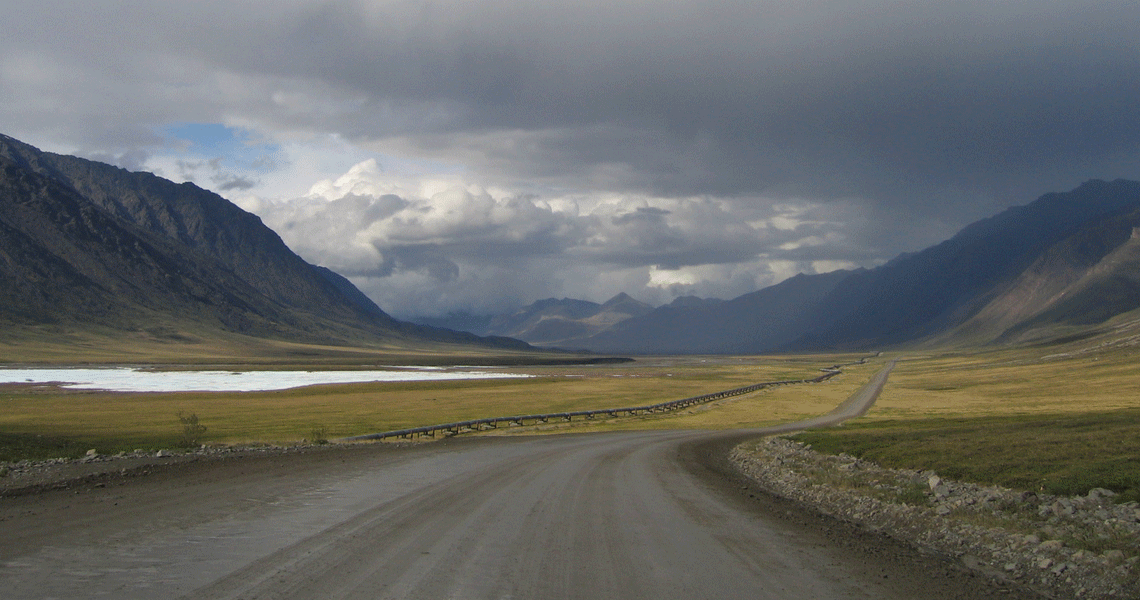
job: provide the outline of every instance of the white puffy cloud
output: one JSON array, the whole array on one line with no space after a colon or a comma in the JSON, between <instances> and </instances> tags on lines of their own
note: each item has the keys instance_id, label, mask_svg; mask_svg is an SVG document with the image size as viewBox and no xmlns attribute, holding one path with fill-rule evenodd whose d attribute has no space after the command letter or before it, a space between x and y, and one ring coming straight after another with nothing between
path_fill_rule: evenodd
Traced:
<instances>
[{"instance_id":1,"label":"white puffy cloud","mask_svg":"<svg viewBox=\"0 0 1140 600\"><path fill-rule=\"evenodd\" d=\"M482 311L506 310L544 297L563 296L603 300L623 290L652 303L666 303L678 295L733 296L776 281L766 263L785 246L803 244L843 224L806 218L814 210L810 204L769 203L764 209L755 199L740 206L710 198L657 198L627 195L542 197L467 184L462 177L412 178L387 173L375 159L359 162L341 176L316 182L305 196L289 200L247 202L245 206L256 213L304 258L345 274L384 308L398 316L434 315L459 310Z\"/></svg>"}]
</instances>

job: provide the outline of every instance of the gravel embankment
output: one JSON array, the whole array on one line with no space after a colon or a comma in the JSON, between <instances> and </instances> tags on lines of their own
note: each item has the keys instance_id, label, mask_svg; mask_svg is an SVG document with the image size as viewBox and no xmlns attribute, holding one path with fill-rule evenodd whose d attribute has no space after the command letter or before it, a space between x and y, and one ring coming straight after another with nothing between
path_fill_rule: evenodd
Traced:
<instances>
[{"instance_id":1,"label":"gravel embankment","mask_svg":"<svg viewBox=\"0 0 1140 600\"><path fill-rule=\"evenodd\" d=\"M112 455L91 452L86 457L75 459L61 458L42 460L25 460L0 464L0 496L11 496L38 493L54 489L66 489L83 486L95 486L115 480L143 476L183 465L234 458L304 453L345 449L340 445L299 444L287 446L264 445L203 447L192 450L169 450L124 452Z\"/></svg>"},{"instance_id":2,"label":"gravel embankment","mask_svg":"<svg viewBox=\"0 0 1140 600\"><path fill-rule=\"evenodd\" d=\"M965 565L992 578L1013 582L1055 598L1109 599L1140 598L1140 510L1136 503L1115 504L1109 490L1093 489L1087 496L1062 497L945 480L932 471L883 469L874 463L846 455L827 455L813 451L806 445L775 436L736 447L732 456L733 463L767 492L796 501L827 515L875 529L923 549L956 557Z\"/></svg>"},{"instance_id":3,"label":"gravel embankment","mask_svg":"<svg viewBox=\"0 0 1140 600\"><path fill-rule=\"evenodd\" d=\"M1055 598L1109 599L1140 598L1140 508L1134 503L1116 504L1108 490L1094 490L1084 497L1061 497L951 481L930 472L886 469L847 455L832 456L815 452L807 446L777 436L736 447L731 460L756 484L769 493L796 501L812 510L883 533L930 552L956 557L962 564L989 577L1029 588ZM337 446L304 445L288 447L206 448L190 452L131 453L115 456L95 455L73 460L25 461L0 465L0 496L17 495L78 486L102 487L102 483L164 471L177 466L243 457L352 450Z\"/></svg>"}]
</instances>

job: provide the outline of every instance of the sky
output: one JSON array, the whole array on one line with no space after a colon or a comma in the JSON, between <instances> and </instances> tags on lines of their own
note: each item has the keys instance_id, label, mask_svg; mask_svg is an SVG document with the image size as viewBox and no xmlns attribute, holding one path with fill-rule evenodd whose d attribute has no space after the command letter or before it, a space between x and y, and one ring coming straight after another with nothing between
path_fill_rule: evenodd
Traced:
<instances>
[{"instance_id":1,"label":"sky","mask_svg":"<svg viewBox=\"0 0 1140 600\"><path fill-rule=\"evenodd\" d=\"M82 156L201 185L258 215L306 260L339 271L397 318L503 312L549 296L603 301L622 291L656 306L686 295L731 298L803 273L873 266L944 240L969 223L1090 179L1140 178L1140 4L1131 1L1019 0L574 0L290 0L16 1L0 23L0 131L45 150Z\"/></svg>"}]
</instances>

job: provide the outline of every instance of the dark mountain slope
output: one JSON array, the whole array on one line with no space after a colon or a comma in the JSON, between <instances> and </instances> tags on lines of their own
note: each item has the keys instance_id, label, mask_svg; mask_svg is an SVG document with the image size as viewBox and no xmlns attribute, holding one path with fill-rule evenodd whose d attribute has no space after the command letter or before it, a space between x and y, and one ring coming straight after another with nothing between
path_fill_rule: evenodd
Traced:
<instances>
[{"instance_id":1,"label":"dark mountain slope","mask_svg":"<svg viewBox=\"0 0 1140 600\"><path fill-rule=\"evenodd\" d=\"M239 332L265 336L275 331L274 322L287 321L289 315L225 269L205 261L181 261L176 245L159 236L115 218L63 185L0 159L0 279L4 312L16 320L33 323L89 320L130 328L142 326L161 313L175 310L181 316Z\"/></svg>"},{"instance_id":2,"label":"dark mountain slope","mask_svg":"<svg viewBox=\"0 0 1140 600\"><path fill-rule=\"evenodd\" d=\"M348 301L358 309L373 317L379 322L389 321L390 317L380 309L378 305L352 284L348 279L325 267L319 266L313 266L317 273L336 288Z\"/></svg>"},{"instance_id":3,"label":"dark mountain slope","mask_svg":"<svg viewBox=\"0 0 1140 600\"><path fill-rule=\"evenodd\" d=\"M964 324L941 337L963 341L992 341L1000 336L1005 339L1031 328L1049 323L1062 324L1067 322L1091 324L1140 307L1140 298L1136 298L1127 280L1140 272L1129 273L1128 250L1135 245L1135 228L1140 225L1140 211L1133 211L1122 215L1093 221L1051 247L1011 283L998 289L993 300ZM1046 310L1056 310L1061 306L1069 306L1068 317L1042 315ZM1079 290L1096 288L1095 296Z\"/></svg>"},{"instance_id":4,"label":"dark mountain slope","mask_svg":"<svg viewBox=\"0 0 1140 600\"><path fill-rule=\"evenodd\" d=\"M632 318L591 337L572 341L572 346L607 352L676 353L754 353L784 350L805 351L872 348L924 339L941 339L953 331L961 339L991 340L1029 318L1034 324L1096 322L1134 308L1136 278L1126 249L1094 275L1090 270L1128 239L1133 225L1128 215L1140 209L1140 182L1118 181L1089 181L1071 192L1050 194L969 226L950 239L923 251L902 255L877 269L796 277L772 287L715 305L666 306L640 318ZM1083 288L1069 288L1081 280Z\"/></svg>"},{"instance_id":5,"label":"dark mountain slope","mask_svg":"<svg viewBox=\"0 0 1140 600\"><path fill-rule=\"evenodd\" d=\"M895 343L921 338L960 325L978 312L1051 247L1089 223L1140 208L1140 182L1119 180L1111 182L1089 181L1071 192L1048 194L1028 205L1012 208L992 218L977 222L943 243L843 281L807 315L812 328L791 347L801 349L852 348Z\"/></svg>"},{"instance_id":6,"label":"dark mountain slope","mask_svg":"<svg viewBox=\"0 0 1140 600\"><path fill-rule=\"evenodd\" d=\"M474 335L396 322L341 276L304 262L258 219L217 195L188 184L176 184L147 173L132 173L104 164L44 152L5 136L0 138L0 320L27 325L67 322L73 329L91 326L127 331L167 327L176 322L185 327L304 342L399 345L441 342L507 348L527 348L516 340L480 339Z\"/></svg>"},{"instance_id":7,"label":"dark mountain slope","mask_svg":"<svg viewBox=\"0 0 1140 600\"><path fill-rule=\"evenodd\" d=\"M1140 230L1134 228L1132 236L1081 277L1044 310L1033 318L1019 325L1024 328L1045 323L1059 323L1081 325L1093 325L1102 323L1118 315L1140 308L1140 234Z\"/></svg>"},{"instance_id":8,"label":"dark mountain slope","mask_svg":"<svg viewBox=\"0 0 1140 600\"><path fill-rule=\"evenodd\" d=\"M806 308L818 302L851 272L840 271L814 276L799 275L773 286L723 302L696 302L689 300L660 307L647 314L621 322L591 338L566 342L572 347L585 347L595 351L641 353L751 353L769 350L790 342L802 333L804 325L798 321Z\"/></svg>"},{"instance_id":9,"label":"dark mountain slope","mask_svg":"<svg viewBox=\"0 0 1140 600\"><path fill-rule=\"evenodd\" d=\"M328 316L349 320L377 319L391 324L391 317L368 310L360 310L335 286L289 249L278 236L256 217L219 196L188 183L177 184L148 173L134 173L108 165L75 157L46 153L8 137L0 136L0 155L27 169L72 188L84 198L107 211L112 216L179 243L194 254L212 259L243 279L248 284L272 300L285 306L324 313Z\"/></svg>"},{"instance_id":10,"label":"dark mountain slope","mask_svg":"<svg viewBox=\"0 0 1140 600\"><path fill-rule=\"evenodd\" d=\"M992 309L1012 304L1009 299L1025 288L1027 282L1039 282L1039 289L1056 290L1051 296L1040 295L1035 302L1026 302L1020 311L1022 317L1002 332L997 340L1018 342L1046 339L1056 332L1100 325L1116 316L1140 310L1140 210L1089 231L1081 231L1076 240L1068 240L1043 263L1050 267L1059 262L1072 265L1075 261L1065 251L1092 237L1100 248L1102 240L1125 239L1109 251L1102 253L1096 262L1081 269L1065 270L1042 268L1029 271L1038 277L1023 277L1009 294L1001 297L965 326L972 326Z\"/></svg>"}]
</instances>

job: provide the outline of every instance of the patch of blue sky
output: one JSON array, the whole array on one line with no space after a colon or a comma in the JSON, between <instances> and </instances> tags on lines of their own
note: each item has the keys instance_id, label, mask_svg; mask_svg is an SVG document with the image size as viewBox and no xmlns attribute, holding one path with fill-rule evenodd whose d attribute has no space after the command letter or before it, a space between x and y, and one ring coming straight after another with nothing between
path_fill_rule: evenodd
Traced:
<instances>
[{"instance_id":1,"label":"patch of blue sky","mask_svg":"<svg viewBox=\"0 0 1140 600\"><path fill-rule=\"evenodd\" d=\"M250 170L260 172L272 171L282 163L282 149L278 144L267 141L254 132L243 128L231 127L218 123L176 123L167 125L160 130L160 134L167 140L168 144L191 159L207 161L219 161L219 166L230 169Z\"/></svg>"},{"instance_id":2,"label":"patch of blue sky","mask_svg":"<svg viewBox=\"0 0 1140 600\"><path fill-rule=\"evenodd\" d=\"M282 199L302 197L318 182L336 180L357 164L370 159L375 160L385 177L411 185L410 189L418 188L412 182L423 180L462 179L467 172L465 164L425 157L386 153L376 148L361 147L334 135L296 138L278 144L256 130L217 123L175 122L156 129L156 133L164 139L165 151L152 155L147 166L149 170L177 181L189 181L218 193L234 201L246 201L251 197Z\"/></svg>"}]
</instances>

